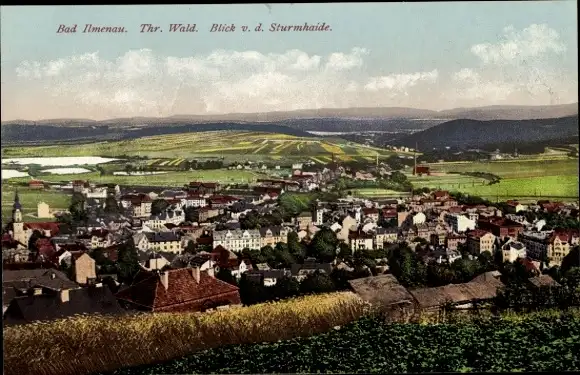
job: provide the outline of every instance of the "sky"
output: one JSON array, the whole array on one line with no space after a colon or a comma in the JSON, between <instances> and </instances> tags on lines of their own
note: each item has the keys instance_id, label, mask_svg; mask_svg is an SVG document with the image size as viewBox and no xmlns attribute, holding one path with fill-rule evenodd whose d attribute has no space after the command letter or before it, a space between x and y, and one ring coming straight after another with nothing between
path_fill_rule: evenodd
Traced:
<instances>
[{"instance_id":1,"label":"sky","mask_svg":"<svg viewBox=\"0 0 580 375\"><path fill-rule=\"evenodd\" d=\"M13 6L0 8L1 76L1 121L19 119L88 118L97 120L122 117L281 111L323 108L372 107L411 107L437 110L488 105L539 105L578 102L577 1L520 1L516 2L484 2L271 4L128 6ZM282 25L327 24L327 31L268 31L272 22ZM126 28L123 33L82 33L86 24ZM196 24L197 32L170 32L170 24ZM236 25L235 32L209 32L213 24ZM56 33L61 25L70 27L77 24L77 33ZM159 27L157 32L139 32L145 22ZM254 30L259 23L264 31Z\"/></svg>"}]
</instances>

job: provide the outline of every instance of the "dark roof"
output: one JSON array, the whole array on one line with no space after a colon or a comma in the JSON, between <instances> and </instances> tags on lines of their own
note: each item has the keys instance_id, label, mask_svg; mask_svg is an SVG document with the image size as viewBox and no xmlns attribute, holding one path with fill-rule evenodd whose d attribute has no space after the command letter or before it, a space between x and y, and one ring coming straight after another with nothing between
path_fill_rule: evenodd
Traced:
<instances>
[{"instance_id":1,"label":"dark roof","mask_svg":"<svg viewBox=\"0 0 580 375\"><path fill-rule=\"evenodd\" d=\"M331 263L317 263L316 261L312 262L307 260L302 264L292 264L291 269L292 275L298 275L300 271L309 271L313 272L318 270L330 275L332 271L332 267Z\"/></svg>"},{"instance_id":2,"label":"dark roof","mask_svg":"<svg viewBox=\"0 0 580 375\"><path fill-rule=\"evenodd\" d=\"M25 296L26 297L17 297L13 299L5 314L4 320L6 325L21 324L30 323L34 321L43 321L69 317L81 314L87 314L120 315L125 313L108 287L104 286L96 287L97 286L72 290L68 291L70 299L66 302L62 302L60 293Z\"/></svg>"},{"instance_id":3,"label":"dark roof","mask_svg":"<svg viewBox=\"0 0 580 375\"><path fill-rule=\"evenodd\" d=\"M444 305L448 302L456 304L468 303L475 300L485 300L494 298L497 294L498 289L504 285L498 279L489 279L484 281L470 282L462 284L453 284L432 288L423 288L410 291L413 296L421 308L431 308L440 307Z\"/></svg>"},{"instance_id":4,"label":"dark roof","mask_svg":"<svg viewBox=\"0 0 580 375\"><path fill-rule=\"evenodd\" d=\"M150 242L168 242L179 241L179 238L175 233L171 232L161 232L155 233L147 232L143 234L148 238L146 239Z\"/></svg>"},{"instance_id":5,"label":"dark roof","mask_svg":"<svg viewBox=\"0 0 580 375\"><path fill-rule=\"evenodd\" d=\"M185 268L173 270L168 270L168 289L164 287L161 280L162 275L152 272L141 272L142 276L135 279L142 279L128 288L118 292L116 296L118 299L130 302L138 306L152 310L160 309L202 300L208 298L222 294L228 293L239 292L237 287L210 276L205 272L200 272L199 284L193 276L193 269Z\"/></svg>"},{"instance_id":6,"label":"dark roof","mask_svg":"<svg viewBox=\"0 0 580 375\"><path fill-rule=\"evenodd\" d=\"M351 288L366 301L384 308L393 305L404 303L412 303L413 299L412 295L403 287L393 275L388 274L371 277L361 278L349 281Z\"/></svg>"},{"instance_id":7,"label":"dark roof","mask_svg":"<svg viewBox=\"0 0 580 375\"><path fill-rule=\"evenodd\" d=\"M30 270L7 270L3 271L3 286L17 286L18 289L27 289L39 286L55 290L79 288L79 285L68 278L63 272L52 269L34 269Z\"/></svg>"}]
</instances>

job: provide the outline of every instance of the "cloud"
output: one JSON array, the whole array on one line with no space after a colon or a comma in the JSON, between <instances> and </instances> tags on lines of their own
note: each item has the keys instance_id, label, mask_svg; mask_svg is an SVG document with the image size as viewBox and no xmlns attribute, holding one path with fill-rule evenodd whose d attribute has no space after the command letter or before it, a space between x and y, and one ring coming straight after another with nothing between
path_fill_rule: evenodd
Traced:
<instances>
[{"instance_id":1,"label":"cloud","mask_svg":"<svg viewBox=\"0 0 580 375\"><path fill-rule=\"evenodd\" d=\"M430 72L420 72L408 74L394 74L386 76L375 77L371 78L364 88L369 91L377 91L386 89L405 92L407 88L415 86L420 82L432 83L436 82L438 77L438 70L434 70Z\"/></svg>"},{"instance_id":2,"label":"cloud","mask_svg":"<svg viewBox=\"0 0 580 375\"><path fill-rule=\"evenodd\" d=\"M301 109L387 106L404 106L433 109L500 104L544 104L577 101L577 75L562 71L558 60L550 61L549 57L559 57L566 49L556 32L545 25L532 25L521 30L507 27L499 41L474 44L464 52L477 56L480 63L473 66L460 66L454 71L447 70L445 66L432 66L419 71L397 71L371 63L372 54L368 49L356 47L345 51L335 51L326 55L311 54L294 48L281 53L263 53L256 51L215 50L208 54L175 57L161 55L150 49L132 50L116 58L104 58L97 51L48 61L24 61L16 69L17 81L13 81L14 91L26 86L26 94L10 95L10 105L3 105L3 117L14 111L15 118L30 117L26 102L35 102L38 118L55 117L88 117L97 119L132 116L164 116L183 114L284 111ZM372 67L382 70L373 74Z\"/></svg>"},{"instance_id":3,"label":"cloud","mask_svg":"<svg viewBox=\"0 0 580 375\"><path fill-rule=\"evenodd\" d=\"M425 83L433 83L438 77L438 71L402 73L373 77L361 70L370 51L363 48L354 48L349 51L332 53L326 56L312 55L295 49L280 53L265 54L254 51L238 51L216 50L209 54L183 57L161 56L148 49L130 51L116 59L103 59L98 52L69 57L47 62L24 62L15 70L20 79L41 83L45 95L50 95L54 101L68 101L90 107L102 116L163 116L178 113L212 113L255 112L360 105L361 94L366 93L367 101L387 106L394 96L406 96L406 89ZM384 95L385 90L391 92L389 96Z\"/></svg>"},{"instance_id":4,"label":"cloud","mask_svg":"<svg viewBox=\"0 0 580 375\"><path fill-rule=\"evenodd\" d=\"M566 51L566 46L560 41L558 33L544 24L533 24L519 32L512 26L505 27L502 39L496 43L484 43L471 46L471 52L477 56L484 64L498 64L520 62L525 59L537 57L547 53L554 53L559 54Z\"/></svg>"}]
</instances>

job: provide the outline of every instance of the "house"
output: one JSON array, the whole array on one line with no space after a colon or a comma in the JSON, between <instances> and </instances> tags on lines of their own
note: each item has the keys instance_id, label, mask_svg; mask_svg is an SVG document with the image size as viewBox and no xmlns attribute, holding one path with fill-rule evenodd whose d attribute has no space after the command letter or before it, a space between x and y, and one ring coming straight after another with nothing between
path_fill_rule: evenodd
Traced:
<instances>
[{"instance_id":1,"label":"house","mask_svg":"<svg viewBox=\"0 0 580 375\"><path fill-rule=\"evenodd\" d=\"M477 223L479 228L490 232L496 236L502 239L508 237L514 238L518 238L519 234L524 231L524 226L520 223L508 219L503 217L491 217L487 218L480 218Z\"/></svg>"},{"instance_id":2,"label":"house","mask_svg":"<svg viewBox=\"0 0 580 375\"><path fill-rule=\"evenodd\" d=\"M241 304L238 287L215 278L213 267L203 273L198 267L169 270L162 272L154 272L140 271L133 285L118 292L116 296L120 303L128 308L142 311L157 312L182 312L205 311L216 308L220 306L237 305Z\"/></svg>"},{"instance_id":3,"label":"house","mask_svg":"<svg viewBox=\"0 0 580 375\"><path fill-rule=\"evenodd\" d=\"M531 286L535 288L552 287L560 287L561 285L557 282L550 276L545 274L542 274L537 276L529 278L528 281L531 285Z\"/></svg>"},{"instance_id":4,"label":"house","mask_svg":"<svg viewBox=\"0 0 580 375\"><path fill-rule=\"evenodd\" d=\"M280 242L287 243L287 239L289 231L288 229L282 226L272 226L268 227L263 227L259 228L260 238L260 247L268 246L269 245L273 247Z\"/></svg>"},{"instance_id":5,"label":"house","mask_svg":"<svg viewBox=\"0 0 580 375\"><path fill-rule=\"evenodd\" d=\"M221 246L234 252L240 252L245 248L257 250L261 249L261 236L259 230L226 230L222 231L213 231L213 249L221 245Z\"/></svg>"},{"instance_id":6,"label":"house","mask_svg":"<svg viewBox=\"0 0 580 375\"><path fill-rule=\"evenodd\" d=\"M44 189L45 186L43 181L35 180L30 180L28 184L29 188L32 189Z\"/></svg>"},{"instance_id":7,"label":"house","mask_svg":"<svg viewBox=\"0 0 580 375\"><path fill-rule=\"evenodd\" d=\"M182 248L180 239L178 235L172 232L147 232L143 233L139 233L134 236L135 245L139 250L144 251L154 250L155 251L164 251L176 253L181 253L183 249Z\"/></svg>"},{"instance_id":8,"label":"house","mask_svg":"<svg viewBox=\"0 0 580 375\"><path fill-rule=\"evenodd\" d=\"M75 282L81 285L86 285L96 280L96 264L94 259L90 257L87 253L84 253L79 256L74 258L72 265L73 265L73 273Z\"/></svg>"},{"instance_id":9,"label":"house","mask_svg":"<svg viewBox=\"0 0 580 375\"><path fill-rule=\"evenodd\" d=\"M491 233L481 229L477 229L472 231L468 233L467 238L467 247L469 252L474 255L478 255L486 251L490 252L492 255L494 252L494 248L496 237Z\"/></svg>"},{"instance_id":10,"label":"house","mask_svg":"<svg viewBox=\"0 0 580 375\"><path fill-rule=\"evenodd\" d=\"M541 232L527 231L522 233L518 239L526 246L527 254L531 259L542 260L546 259L553 265L560 265L564 257L568 255L572 247L578 242L578 237L573 230L563 231L559 230L557 231L545 231Z\"/></svg>"},{"instance_id":11,"label":"house","mask_svg":"<svg viewBox=\"0 0 580 375\"><path fill-rule=\"evenodd\" d=\"M503 288L503 283L497 279L493 278L483 281L473 281L461 284L451 284L439 287L429 288L422 288L409 291L416 301L416 311L431 312L437 311L448 304L456 308L468 308L473 306L473 303L487 302L493 300L497 295L498 289Z\"/></svg>"},{"instance_id":12,"label":"house","mask_svg":"<svg viewBox=\"0 0 580 375\"><path fill-rule=\"evenodd\" d=\"M246 277L250 280L260 283L267 287L276 285L279 280L284 278L291 277L291 273L289 270L281 269L274 269L262 270L256 269L245 273Z\"/></svg>"},{"instance_id":13,"label":"house","mask_svg":"<svg viewBox=\"0 0 580 375\"><path fill-rule=\"evenodd\" d=\"M517 201L513 200L508 200L506 203L506 208L508 213L513 214L515 214L526 209L526 207Z\"/></svg>"},{"instance_id":14,"label":"house","mask_svg":"<svg viewBox=\"0 0 580 375\"><path fill-rule=\"evenodd\" d=\"M368 218L375 222L377 222L379 219L379 211L377 208L371 207L373 208L363 208L362 211L365 218Z\"/></svg>"},{"instance_id":15,"label":"house","mask_svg":"<svg viewBox=\"0 0 580 375\"><path fill-rule=\"evenodd\" d=\"M351 231L349 235L349 245L353 253L357 250L370 250L374 249L374 237L372 234L363 232L363 231L358 230L356 231Z\"/></svg>"},{"instance_id":16,"label":"house","mask_svg":"<svg viewBox=\"0 0 580 375\"><path fill-rule=\"evenodd\" d=\"M513 240L514 239L509 239L501 248L502 254L502 258L503 262L515 262L519 258L526 258L527 254L526 253L526 249L525 245L521 242Z\"/></svg>"},{"instance_id":17,"label":"house","mask_svg":"<svg viewBox=\"0 0 580 375\"><path fill-rule=\"evenodd\" d=\"M349 281L350 286L356 294L369 303L388 315L392 319L399 319L407 317L413 313L414 298L398 281L392 274L384 274L378 276L355 279Z\"/></svg>"},{"instance_id":18,"label":"house","mask_svg":"<svg viewBox=\"0 0 580 375\"><path fill-rule=\"evenodd\" d=\"M454 214L447 213L444 220L451 228L455 233L460 233L475 229L476 223L464 215Z\"/></svg>"},{"instance_id":19,"label":"house","mask_svg":"<svg viewBox=\"0 0 580 375\"><path fill-rule=\"evenodd\" d=\"M297 222L300 229L304 230L314 221L311 213L307 211L303 211L305 212L300 213L297 218Z\"/></svg>"},{"instance_id":20,"label":"house","mask_svg":"<svg viewBox=\"0 0 580 375\"><path fill-rule=\"evenodd\" d=\"M39 202L37 206L37 216L39 219L46 218L53 218L54 216L51 212L50 208L48 204L44 202Z\"/></svg>"},{"instance_id":21,"label":"house","mask_svg":"<svg viewBox=\"0 0 580 375\"><path fill-rule=\"evenodd\" d=\"M316 258L306 258L303 264L291 264L291 271L292 277L298 281L302 281L309 275L318 272L328 275L332 272L332 263L317 263Z\"/></svg>"},{"instance_id":22,"label":"house","mask_svg":"<svg viewBox=\"0 0 580 375\"><path fill-rule=\"evenodd\" d=\"M190 192L199 194L204 195L210 195L214 194L218 191L220 190L220 185L218 183L200 182L190 182L189 185L189 190Z\"/></svg>"},{"instance_id":23,"label":"house","mask_svg":"<svg viewBox=\"0 0 580 375\"><path fill-rule=\"evenodd\" d=\"M449 200L450 196L448 191L440 190L439 190L431 193L431 196L435 199L441 201L445 201Z\"/></svg>"},{"instance_id":24,"label":"house","mask_svg":"<svg viewBox=\"0 0 580 375\"><path fill-rule=\"evenodd\" d=\"M424 174L429 175L430 175L430 168L426 166L415 166L413 170L413 175L418 175L420 176Z\"/></svg>"},{"instance_id":25,"label":"house","mask_svg":"<svg viewBox=\"0 0 580 375\"><path fill-rule=\"evenodd\" d=\"M221 246L217 246L212 252L213 257L217 265L221 269L226 269L230 271L235 278L240 278L242 274L248 271L252 270L252 264L247 260L239 259L235 253L226 249Z\"/></svg>"},{"instance_id":26,"label":"house","mask_svg":"<svg viewBox=\"0 0 580 375\"><path fill-rule=\"evenodd\" d=\"M375 249L382 249L385 243L395 243L398 238L398 228L389 228L377 227L374 231L374 238L373 240Z\"/></svg>"},{"instance_id":27,"label":"house","mask_svg":"<svg viewBox=\"0 0 580 375\"><path fill-rule=\"evenodd\" d=\"M13 298L4 314L4 323L6 326L26 324L39 321L47 321L72 317L78 315L94 314L119 316L128 313L122 309L109 287L98 284L90 287L70 290L67 289L45 294L34 294Z\"/></svg>"}]
</instances>

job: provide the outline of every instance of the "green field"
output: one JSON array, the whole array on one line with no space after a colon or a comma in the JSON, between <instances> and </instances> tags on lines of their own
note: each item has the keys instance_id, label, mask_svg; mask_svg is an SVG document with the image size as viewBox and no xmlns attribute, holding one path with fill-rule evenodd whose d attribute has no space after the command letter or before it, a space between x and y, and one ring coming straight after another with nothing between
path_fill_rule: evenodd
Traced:
<instances>
[{"instance_id":1,"label":"green field","mask_svg":"<svg viewBox=\"0 0 580 375\"><path fill-rule=\"evenodd\" d=\"M344 161L355 160L375 160L376 156L385 157L393 154L393 152L350 142L340 139L324 139L312 137L299 137L281 134L244 131L214 131L212 132L197 132L147 137L124 141L98 142L89 144L23 147L8 147L3 149L3 157L23 157L92 156L115 157L126 155L172 160L155 161L166 166L177 166L186 159L201 157L222 157L232 160L265 160L270 161L283 159L302 160L311 160L317 163L331 162L333 153L336 159Z\"/></svg>"},{"instance_id":2,"label":"green field","mask_svg":"<svg viewBox=\"0 0 580 375\"><path fill-rule=\"evenodd\" d=\"M409 193L405 192L396 191L387 189L373 188L361 188L357 189L353 189L349 190L354 194L352 195L356 197L369 198L374 198L391 197L395 198L400 197L404 197L409 195Z\"/></svg>"},{"instance_id":3,"label":"green field","mask_svg":"<svg viewBox=\"0 0 580 375\"><path fill-rule=\"evenodd\" d=\"M249 345L230 345L204 351L163 363L116 370L111 375L185 373L192 374L215 373L242 374L295 373L428 373L447 372L451 373L470 372L560 372L580 370L580 318L577 313L547 313L476 319L464 322L432 324L389 324L378 318L364 318L354 323L332 329L324 334L275 342L265 342Z\"/></svg>"},{"instance_id":4,"label":"green field","mask_svg":"<svg viewBox=\"0 0 580 375\"><path fill-rule=\"evenodd\" d=\"M217 170L199 170L183 172L171 172L153 175L131 175L127 176L113 175L106 175L102 176L96 172L82 174L60 175L43 175L37 179L49 182L67 182L80 179L99 184L111 183L123 185L169 186L170 187L180 187L192 181L198 181L228 183L246 183L251 182L258 178L263 177L260 173L247 170L236 170L221 169ZM25 182L31 179L27 177L21 178L14 178L10 181L19 182Z\"/></svg>"},{"instance_id":5,"label":"green field","mask_svg":"<svg viewBox=\"0 0 580 375\"><path fill-rule=\"evenodd\" d=\"M54 191L40 190L35 190L19 186L18 191L24 217L23 216L24 221L46 221L49 219L39 219L36 217L37 211L37 204L42 201L48 204L51 209L68 209L70 202L70 195ZM2 222L5 223L11 219L11 213L14 200L15 190L14 186L6 184L3 184L2 189Z\"/></svg>"},{"instance_id":6,"label":"green field","mask_svg":"<svg viewBox=\"0 0 580 375\"><path fill-rule=\"evenodd\" d=\"M578 159L571 159L567 158L559 160L518 160L483 162L454 162L429 164L433 176L408 176L414 187L428 187L461 192L493 200L519 199L524 200L535 200L545 198L552 198L562 200L578 200ZM494 174L502 178L499 183L488 186L483 178L452 174L446 174L450 172L482 172Z\"/></svg>"}]
</instances>

